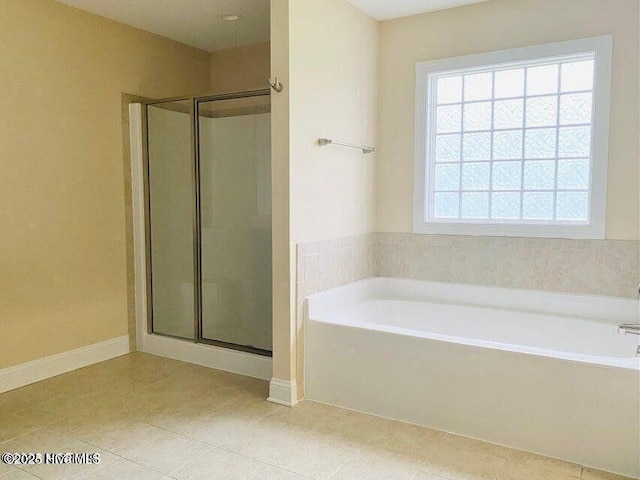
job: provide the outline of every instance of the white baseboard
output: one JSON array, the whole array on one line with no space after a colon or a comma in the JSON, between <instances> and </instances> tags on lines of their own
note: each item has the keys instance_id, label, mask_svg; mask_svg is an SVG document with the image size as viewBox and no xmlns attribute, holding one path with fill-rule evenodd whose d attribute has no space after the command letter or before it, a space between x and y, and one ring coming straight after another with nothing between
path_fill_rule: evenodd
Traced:
<instances>
[{"instance_id":1,"label":"white baseboard","mask_svg":"<svg viewBox=\"0 0 640 480\"><path fill-rule=\"evenodd\" d=\"M157 355L221 370L265 380L270 380L272 373L272 358L254 354L202 344L197 344L192 341L179 339L144 333L142 337L142 345L138 344L138 350L147 353Z\"/></svg>"},{"instance_id":2,"label":"white baseboard","mask_svg":"<svg viewBox=\"0 0 640 480\"><path fill-rule=\"evenodd\" d=\"M288 406L294 406L297 402L297 390L296 381L286 381L274 378L272 378L270 382L270 388L268 401L278 404Z\"/></svg>"},{"instance_id":3,"label":"white baseboard","mask_svg":"<svg viewBox=\"0 0 640 480\"><path fill-rule=\"evenodd\" d=\"M0 393L11 390L93 364L129 353L129 336L123 336L58 354L57 354L0 370Z\"/></svg>"}]
</instances>

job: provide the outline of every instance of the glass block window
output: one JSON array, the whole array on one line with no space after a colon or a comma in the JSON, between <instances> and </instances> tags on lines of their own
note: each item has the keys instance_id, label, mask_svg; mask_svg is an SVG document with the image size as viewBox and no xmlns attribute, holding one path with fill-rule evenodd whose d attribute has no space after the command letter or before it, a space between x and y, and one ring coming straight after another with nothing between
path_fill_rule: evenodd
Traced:
<instances>
[{"instance_id":1,"label":"glass block window","mask_svg":"<svg viewBox=\"0 0 640 480\"><path fill-rule=\"evenodd\" d=\"M426 106L424 132L419 132L418 142L424 142L423 157L416 162L424 162L424 168L416 168L423 176L418 182L424 182L423 203L424 223L569 226L576 227L593 225L594 202L605 202L602 196L593 194L595 162L605 160L595 158L594 137L598 134L596 112L596 90L607 86L597 85L596 50L558 56L538 57L519 61L427 72L423 82Z\"/></svg>"},{"instance_id":2,"label":"glass block window","mask_svg":"<svg viewBox=\"0 0 640 480\"><path fill-rule=\"evenodd\" d=\"M431 188L432 219L473 219L502 221L519 220L526 222L570 222L587 223L589 219L589 183L592 157L593 101L595 53L556 60L537 61L514 68L496 67L478 71L433 74L429 81L435 101L431 104L433 128L429 129L430 162L434 164Z\"/></svg>"}]
</instances>

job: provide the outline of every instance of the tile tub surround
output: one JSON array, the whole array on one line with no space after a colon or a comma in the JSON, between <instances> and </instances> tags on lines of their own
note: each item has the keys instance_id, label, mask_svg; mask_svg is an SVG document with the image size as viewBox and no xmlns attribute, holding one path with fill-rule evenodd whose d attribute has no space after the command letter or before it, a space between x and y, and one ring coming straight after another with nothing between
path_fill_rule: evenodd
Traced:
<instances>
[{"instance_id":1,"label":"tile tub surround","mask_svg":"<svg viewBox=\"0 0 640 480\"><path fill-rule=\"evenodd\" d=\"M337 286L368 278L375 275L376 233L371 233L302 244L297 244L297 296L296 303L297 325L297 366L298 376L296 380L298 388L298 398L304 398L304 328L303 301L305 297Z\"/></svg>"},{"instance_id":2,"label":"tile tub surround","mask_svg":"<svg viewBox=\"0 0 640 480\"><path fill-rule=\"evenodd\" d=\"M358 479L431 480L461 480L482 479L505 480L537 479L558 480L625 480L618 476L588 469L581 466L404 423L304 400L292 409L265 402L268 382L151 355L133 353L0 395L0 451L61 451L100 452L102 460L99 465L41 465L13 467L0 463L0 479L165 480L354 480Z\"/></svg>"},{"instance_id":3,"label":"tile tub surround","mask_svg":"<svg viewBox=\"0 0 640 480\"><path fill-rule=\"evenodd\" d=\"M298 291L307 296L337 286L370 277L375 275L375 246L377 234L373 233L366 234L310 243L298 244L298 272L297 277Z\"/></svg>"},{"instance_id":4,"label":"tile tub surround","mask_svg":"<svg viewBox=\"0 0 640 480\"><path fill-rule=\"evenodd\" d=\"M434 235L395 233L377 233L376 238L376 276L399 277L442 282L461 283L573 293L635 298L637 294L636 286L640 277L639 260L639 245L638 241L549 239L539 238Z\"/></svg>"}]
</instances>

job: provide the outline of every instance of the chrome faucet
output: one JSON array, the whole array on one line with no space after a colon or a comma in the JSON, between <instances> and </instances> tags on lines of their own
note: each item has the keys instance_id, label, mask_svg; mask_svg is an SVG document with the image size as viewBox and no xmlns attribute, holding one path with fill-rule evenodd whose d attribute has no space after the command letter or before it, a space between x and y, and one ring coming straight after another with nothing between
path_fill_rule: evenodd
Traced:
<instances>
[{"instance_id":1,"label":"chrome faucet","mask_svg":"<svg viewBox=\"0 0 640 480\"><path fill-rule=\"evenodd\" d=\"M640 323L630 323L626 324L622 324L618 326L618 334L629 334L640 335ZM638 298L640 301L640 282L637 287L637 292ZM637 350L640 356L640 344Z\"/></svg>"},{"instance_id":2,"label":"chrome faucet","mask_svg":"<svg viewBox=\"0 0 640 480\"><path fill-rule=\"evenodd\" d=\"M636 323L638 324L622 324L618 326L618 333L621 334L631 334L640 335L640 323Z\"/></svg>"}]
</instances>

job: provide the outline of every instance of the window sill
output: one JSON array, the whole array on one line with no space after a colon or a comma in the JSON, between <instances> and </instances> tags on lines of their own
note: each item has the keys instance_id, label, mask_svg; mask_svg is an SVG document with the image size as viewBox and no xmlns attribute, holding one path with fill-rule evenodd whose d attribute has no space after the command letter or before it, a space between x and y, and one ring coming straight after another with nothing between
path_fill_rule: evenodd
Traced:
<instances>
[{"instance_id":1,"label":"window sill","mask_svg":"<svg viewBox=\"0 0 640 480\"><path fill-rule=\"evenodd\" d=\"M413 233L424 234L465 235L481 236L514 237L554 238L575 239L586 239L603 240L605 236L604 226L586 225L554 225L532 224L525 225L503 224L436 222L414 221Z\"/></svg>"}]
</instances>

